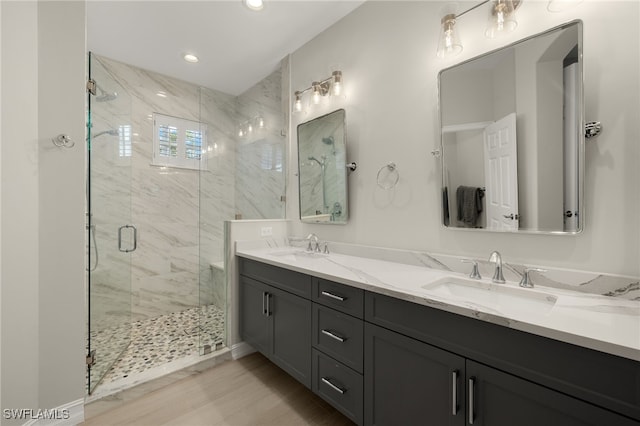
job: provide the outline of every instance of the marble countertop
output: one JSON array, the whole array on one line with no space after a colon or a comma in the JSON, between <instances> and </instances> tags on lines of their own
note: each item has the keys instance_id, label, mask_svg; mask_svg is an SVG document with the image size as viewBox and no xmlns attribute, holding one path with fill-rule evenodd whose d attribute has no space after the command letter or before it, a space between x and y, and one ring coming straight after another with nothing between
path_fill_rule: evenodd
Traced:
<instances>
[{"instance_id":1,"label":"marble countertop","mask_svg":"<svg viewBox=\"0 0 640 426\"><path fill-rule=\"evenodd\" d=\"M472 282L465 274L375 259L335 253L329 255L310 253L295 247L257 248L238 246L235 251L238 256L262 262L408 301L569 343L627 358L640 362L640 302L549 287L537 286L532 289L522 289L516 281L503 284L492 284L489 278ZM496 294L501 293L530 296L541 301L540 309L534 304L521 309L514 307L514 298L489 297L481 300L471 295L451 294L432 286L445 281L464 284L473 291L475 284ZM556 302L546 306L544 300Z\"/></svg>"}]
</instances>

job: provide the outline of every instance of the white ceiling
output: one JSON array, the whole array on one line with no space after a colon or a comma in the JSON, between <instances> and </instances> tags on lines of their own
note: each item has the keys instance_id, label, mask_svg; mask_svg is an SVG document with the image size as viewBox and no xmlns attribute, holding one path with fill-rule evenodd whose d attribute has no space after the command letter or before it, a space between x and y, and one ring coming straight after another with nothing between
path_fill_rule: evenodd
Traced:
<instances>
[{"instance_id":1,"label":"white ceiling","mask_svg":"<svg viewBox=\"0 0 640 426\"><path fill-rule=\"evenodd\" d=\"M291 0L265 1L264 9L258 12L250 10L239 0L179 1L91 1L87 1L87 27L88 47L91 52L129 64L235 95L242 93L275 70L280 60L313 38L364 2L364 0ZM196 64L186 63L182 57L186 52L198 55L200 62Z\"/></svg>"}]
</instances>

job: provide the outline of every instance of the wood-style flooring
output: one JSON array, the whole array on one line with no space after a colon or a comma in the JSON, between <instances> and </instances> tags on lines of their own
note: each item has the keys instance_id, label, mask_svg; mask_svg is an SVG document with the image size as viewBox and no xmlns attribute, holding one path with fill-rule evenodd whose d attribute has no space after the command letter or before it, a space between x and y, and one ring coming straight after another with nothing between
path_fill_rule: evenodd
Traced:
<instances>
[{"instance_id":1,"label":"wood-style flooring","mask_svg":"<svg viewBox=\"0 0 640 426\"><path fill-rule=\"evenodd\" d=\"M351 421L257 352L241 359L224 363L123 403L114 408L94 414L90 404L85 407L85 426L130 425L154 426L167 425L192 426L205 425L215 426L220 425L240 426L266 425L323 425L340 426L354 425Z\"/></svg>"}]
</instances>

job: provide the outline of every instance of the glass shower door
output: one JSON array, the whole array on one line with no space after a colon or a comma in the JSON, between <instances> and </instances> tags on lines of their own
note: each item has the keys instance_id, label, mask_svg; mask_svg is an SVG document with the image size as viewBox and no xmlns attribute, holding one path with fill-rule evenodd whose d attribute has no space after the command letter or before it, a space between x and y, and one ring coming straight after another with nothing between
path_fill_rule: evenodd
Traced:
<instances>
[{"instance_id":1,"label":"glass shower door","mask_svg":"<svg viewBox=\"0 0 640 426\"><path fill-rule=\"evenodd\" d=\"M132 160L131 129L131 98L94 54L89 53L90 89L88 95L87 137L88 163L87 179L88 281L88 352L87 365L88 393L92 393L95 388L129 344L131 324L131 253L136 247L136 228L132 225L131 196L131 164Z\"/></svg>"}]
</instances>

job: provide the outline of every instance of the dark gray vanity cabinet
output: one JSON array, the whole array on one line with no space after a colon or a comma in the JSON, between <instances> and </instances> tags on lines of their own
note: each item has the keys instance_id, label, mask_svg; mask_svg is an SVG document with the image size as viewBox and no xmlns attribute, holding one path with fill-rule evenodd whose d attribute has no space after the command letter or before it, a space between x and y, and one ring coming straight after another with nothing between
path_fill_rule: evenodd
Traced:
<instances>
[{"instance_id":1,"label":"dark gray vanity cabinet","mask_svg":"<svg viewBox=\"0 0 640 426\"><path fill-rule=\"evenodd\" d=\"M638 422L569 396L487 366L468 360L466 360L466 376L467 406L466 415L468 423L479 426L540 426L637 426Z\"/></svg>"},{"instance_id":2,"label":"dark gray vanity cabinet","mask_svg":"<svg viewBox=\"0 0 640 426\"><path fill-rule=\"evenodd\" d=\"M451 353L395 332L370 324L365 325L365 425L387 425L460 426L464 425L493 426L630 426L639 424L632 420L582 401L512 375Z\"/></svg>"},{"instance_id":3,"label":"dark gray vanity cabinet","mask_svg":"<svg viewBox=\"0 0 640 426\"><path fill-rule=\"evenodd\" d=\"M412 424L433 425L451 425L464 424L490 426L623 426L640 425L640 363L580 347L382 295L366 292L365 297L365 424L380 425ZM459 406L457 416L453 414L455 405ZM395 415L403 417L399 424Z\"/></svg>"},{"instance_id":4,"label":"dark gray vanity cabinet","mask_svg":"<svg viewBox=\"0 0 640 426\"><path fill-rule=\"evenodd\" d=\"M365 327L365 425L407 425L460 426L465 425L465 407L464 378L465 359L461 357L392 331L367 323Z\"/></svg>"},{"instance_id":5,"label":"dark gray vanity cabinet","mask_svg":"<svg viewBox=\"0 0 640 426\"><path fill-rule=\"evenodd\" d=\"M640 366L639 362L513 329L506 324L500 325L337 283L251 260L240 259L240 332L244 340L359 425L510 426L640 426Z\"/></svg>"},{"instance_id":6,"label":"dark gray vanity cabinet","mask_svg":"<svg viewBox=\"0 0 640 426\"><path fill-rule=\"evenodd\" d=\"M265 272L266 280L274 285L267 284L251 277L241 274L240 279L240 333L243 340L251 345L277 365L306 386L311 388L311 336L312 304L310 300L276 287L280 281L271 266L245 260L240 273L248 273L260 279L260 273ZM284 289L294 284L296 292L310 295L311 287L310 277L290 271L274 268L280 271ZM243 267L248 264L248 268Z\"/></svg>"}]
</instances>

